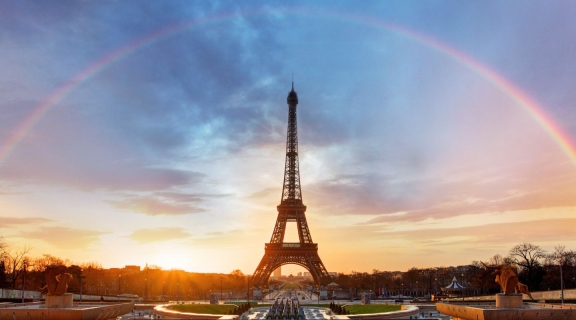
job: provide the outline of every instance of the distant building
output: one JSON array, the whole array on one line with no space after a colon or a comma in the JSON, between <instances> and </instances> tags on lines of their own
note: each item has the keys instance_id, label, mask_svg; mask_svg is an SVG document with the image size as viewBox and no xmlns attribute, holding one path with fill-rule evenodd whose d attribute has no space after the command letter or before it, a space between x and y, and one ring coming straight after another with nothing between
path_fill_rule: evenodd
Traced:
<instances>
[{"instance_id":1,"label":"distant building","mask_svg":"<svg viewBox=\"0 0 576 320\"><path fill-rule=\"evenodd\" d=\"M278 267L278 268L274 270L273 275L275 277L281 277L281 267Z\"/></svg>"},{"instance_id":2,"label":"distant building","mask_svg":"<svg viewBox=\"0 0 576 320\"><path fill-rule=\"evenodd\" d=\"M298 272L297 276L300 277L302 277L302 272Z\"/></svg>"},{"instance_id":3,"label":"distant building","mask_svg":"<svg viewBox=\"0 0 576 320\"><path fill-rule=\"evenodd\" d=\"M123 269L123 271L131 273L140 272L141 268L140 266L132 265L126 265Z\"/></svg>"}]
</instances>

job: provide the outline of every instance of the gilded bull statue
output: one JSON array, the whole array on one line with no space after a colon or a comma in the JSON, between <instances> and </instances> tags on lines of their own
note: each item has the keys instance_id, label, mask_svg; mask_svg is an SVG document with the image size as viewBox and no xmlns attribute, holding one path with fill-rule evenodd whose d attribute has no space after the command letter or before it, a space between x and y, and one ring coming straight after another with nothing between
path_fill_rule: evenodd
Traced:
<instances>
[{"instance_id":1,"label":"gilded bull statue","mask_svg":"<svg viewBox=\"0 0 576 320\"><path fill-rule=\"evenodd\" d=\"M487 269L495 270L491 274L495 276L495 282L500 285L504 294L521 293L528 295L532 300L534 300L529 291L527 285L520 283L518 279L517 270L515 266L505 265L489 266L482 262L480 263Z\"/></svg>"}]
</instances>

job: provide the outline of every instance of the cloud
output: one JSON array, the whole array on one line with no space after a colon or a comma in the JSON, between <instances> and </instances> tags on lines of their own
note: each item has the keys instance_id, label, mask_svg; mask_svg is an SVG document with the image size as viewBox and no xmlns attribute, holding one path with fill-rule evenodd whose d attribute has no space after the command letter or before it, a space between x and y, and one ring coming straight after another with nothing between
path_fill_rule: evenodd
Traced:
<instances>
[{"instance_id":1,"label":"cloud","mask_svg":"<svg viewBox=\"0 0 576 320\"><path fill-rule=\"evenodd\" d=\"M223 20L219 15L210 16L203 6L191 5L185 11L191 14L185 22L197 20L201 25L160 39L129 53L70 91L65 98L57 102L20 141L0 171L3 180L17 183L62 185L83 190L159 190L196 183L202 177L200 173L174 169L174 164L199 158L210 160L213 155L221 156L278 138L276 133L282 109L275 107L280 103L274 86L279 68L279 57L274 55L262 57L253 53L268 50L269 46L280 46L275 33L258 25L279 23L272 18L264 16L254 21L239 14ZM118 4L114 15L102 14L107 9L93 10L89 4L66 9L57 20L39 13L57 14L53 9L43 10L33 3L26 3L21 6L9 6L18 15L28 11L33 28L22 24L22 36L14 36L24 45L35 42L38 35L29 28L47 33L52 45L44 63L59 61L75 48L100 48L96 50L80 50L84 56L71 58L72 64L59 73L51 73L50 89L69 82L71 77L116 49L152 35L170 25L179 25L171 19L183 12L178 6L160 6L162 12L153 19L142 19L134 25L116 17L122 12L145 16L156 10L155 5L146 5L135 10ZM0 104L1 109L18 110L18 117L8 129L17 130L21 118L35 112L33 107L46 100L46 95L39 95L36 90L34 95L39 101L18 99ZM213 19L218 28L205 28L200 21ZM15 106L26 105L27 113ZM108 30L111 24L116 28L113 33ZM44 23L35 22L34 14Z\"/></svg>"},{"instance_id":2,"label":"cloud","mask_svg":"<svg viewBox=\"0 0 576 320\"><path fill-rule=\"evenodd\" d=\"M232 194L218 194L190 193L171 191L159 191L137 196L128 194L123 196L123 199L117 200L108 200L107 202L111 204L118 209L131 212L144 214L149 216L166 215L180 215L200 213L208 210L199 204L213 198L227 198L232 196Z\"/></svg>"},{"instance_id":3,"label":"cloud","mask_svg":"<svg viewBox=\"0 0 576 320\"><path fill-rule=\"evenodd\" d=\"M322 207L324 212L330 212L334 214L352 214L359 215L388 214L416 209L436 202L432 195L427 193L435 183L439 186L445 183L441 181L434 181L428 178L404 178L391 175L385 175L374 173L364 174L343 174L331 179L321 181L302 187L308 195L307 200L313 207Z\"/></svg>"},{"instance_id":4,"label":"cloud","mask_svg":"<svg viewBox=\"0 0 576 320\"><path fill-rule=\"evenodd\" d=\"M25 238L41 240L51 245L55 248L62 249L73 249L82 250L87 248L90 246L99 242L99 236L108 233L106 232L82 229L78 229L67 227L57 226L51 227L47 226L45 227L40 227L34 231L24 232L18 235Z\"/></svg>"},{"instance_id":5,"label":"cloud","mask_svg":"<svg viewBox=\"0 0 576 320\"><path fill-rule=\"evenodd\" d=\"M181 228L175 228L163 227L165 228L147 229L142 229L134 231L129 237L130 239L139 243L148 243L181 239L191 237L191 234L185 231Z\"/></svg>"},{"instance_id":6,"label":"cloud","mask_svg":"<svg viewBox=\"0 0 576 320\"><path fill-rule=\"evenodd\" d=\"M88 150L87 154L64 155L50 154L43 155L41 150L24 153L32 157L24 157L18 156L0 167L0 171L3 181L23 185L29 184L36 185L58 185L88 191L100 190L117 191L146 191L168 189L173 187L193 185L200 183L204 179L204 174L190 171L170 168L156 168L147 166L138 161L117 161L110 157L102 158L103 154L93 154L93 151ZM87 156L83 160L77 158ZM41 157L45 161L38 161ZM94 156L90 158L90 152Z\"/></svg>"},{"instance_id":7,"label":"cloud","mask_svg":"<svg viewBox=\"0 0 576 320\"><path fill-rule=\"evenodd\" d=\"M274 196L278 197L279 193L280 195L279 189L278 187L274 188L275 187L269 187L253 193L246 197L249 199L269 199Z\"/></svg>"},{"instance_id":8,"label":"cloud","mask_svg":"<svg viewBox=\"0 0 576 320\"><path fill-rule=\"evenodd\" d=\"M320 214L365 215L374 215L366 224L397 222L416 222L428 219L441 219L462 215L561 207L576 206L576 190L570 187L576 177L570 163L559 164L551 162L539 165L538 170L525 172L525 168L504 171L497 167L487 169L477 168L466 168L460 171L456 168L448 174L428 175L420 177L401 174L384 174L373 172L358 174L342 174L330 179L322 180L303 186L304 192L307 196L306 200L311 207L319 208Z\"/></svg>"},{"instance_id":9,"label":"cloud","mask_svg":"<svg viewBox=\"0 0 576 320\"><path fill-rule=\"evenodd\" d=\"M40 217L29 217L25 218L13 217L0 217L0 228L5 228L17 226L22 225L22 226L40 224L53 221L53 220L48 219Z\"/></svg>"},{"instance_id":10,"label":"cloud","mask_svg":"<svg viewBox=\"0 0 576 320\"><path fill-rule=\"evenodd\" d=\"M196 203L202 201L207 198L227 198L232 196L232 194L214 194L192 193L175 192L171 192L165 191L167 192L156 192L155 195L159 197L164 198L168 200L176 202L190 203Z\"/></svg>"},{"instance_id":11,"label":"cloud","mask_svg":"<svg viewBox=\"0 0 576 320\"><path fill-rule=\"evenodd\" d=\"M197 197L192 203L184 202L175 202L164 197L160 197L153 195L149 196L137 196L131 197L121 200L109 200L108 203L110 203L118 209L151 216L164 215L179 215L200 213L207 210L194 204L198 202L203 198Z\"/></svg>"},{"instance_id":12,"label":"cloud","mask_svg":"<svg viewBox=\"0 0 576 320\"><path fill-rule=\"evenodd\" d=\"M475 247L514 244L522 242L543 243L562 243L567 241L571 241L574 226L576 226L576 219L551 219L549 220L541 220L498 223L497 222L483 225L467 227L438 227L405 231L387 230L372 233L372 237L382 239L399 238L422 245L426 245L433 246L437 244L445 247L454 246ZM499 219L495 215L494 220Z\"/></svg>"}]
</instances>

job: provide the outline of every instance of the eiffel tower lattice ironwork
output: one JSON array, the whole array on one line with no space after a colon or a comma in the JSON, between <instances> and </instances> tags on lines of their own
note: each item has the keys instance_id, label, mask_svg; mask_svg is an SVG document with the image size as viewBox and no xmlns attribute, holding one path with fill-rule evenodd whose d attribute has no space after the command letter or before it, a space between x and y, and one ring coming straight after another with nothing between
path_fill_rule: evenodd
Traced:
<instances>
[{"instance_id":1,"label":"eiffel tower lattice ironwork","mask_svg":"<svg viewBox=\"0 0 576 320\"><path fill-rule=\"evenodd\" d=\"M298 101L297 94L294 90L294 85L292 82L292 90L288 93L287 101L289 108L284 179L281 203L277 207L278 215L273 233L270 242L265 244L265 253L253 275L253 282L257 287L267 284L269 276L277 268L286 264L295 264L303 267L310 272L316 284L321 284L329 275L318 254L318 243L313 243L305 215L306 207L303 203L300 182L298 155L297 121L296 112ZM286 227L287 222L296 222L300 242L290 243L284 242Z\"/></svg>"}]
</instances>

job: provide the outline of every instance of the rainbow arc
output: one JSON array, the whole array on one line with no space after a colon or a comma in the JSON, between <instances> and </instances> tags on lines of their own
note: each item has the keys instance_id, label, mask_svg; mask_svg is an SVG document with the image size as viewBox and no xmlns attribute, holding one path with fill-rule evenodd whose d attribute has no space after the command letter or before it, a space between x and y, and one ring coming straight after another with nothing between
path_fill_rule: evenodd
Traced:
<instances>
[{"instance_id":1,"label":"rainbow arc","mask_svg":"<svg viewBox=\"0 0 576 320\"><path fill-rule=\"evenodd\" d=\"M298 15L343 20L385 30L438 51L448 56L462 64L485 79L505 94L530 115L535 121L553 140L576 166L576 147L572 139L552 117L531 97L508 79L486 65L457 49L430 36L370 17L348 14L332 13L324 11L320 12L297 10L282 11L284 15ZM271 10L257 10L242 12L234 12L210 16L161 29L119 48L100 58L78 73L67 83L56 90L40 103L34 107L29 116L15 128L0 148L0 165L2 165L30 129L50 110L59 103L78 86L94 77L104 69L142 48L183 31L198 27L203 27L235 18L240 14L248 16L258 16L278 13Z\"/></svg>"}]
</instances>

